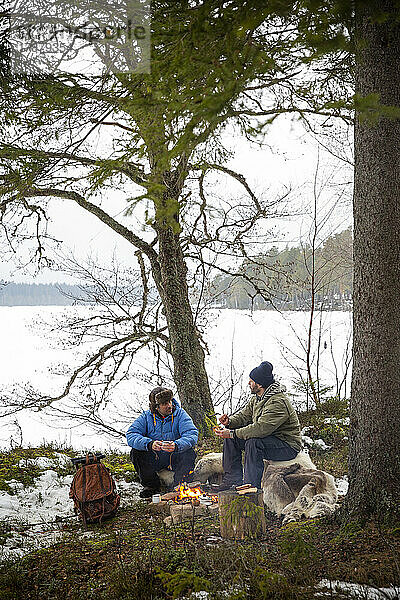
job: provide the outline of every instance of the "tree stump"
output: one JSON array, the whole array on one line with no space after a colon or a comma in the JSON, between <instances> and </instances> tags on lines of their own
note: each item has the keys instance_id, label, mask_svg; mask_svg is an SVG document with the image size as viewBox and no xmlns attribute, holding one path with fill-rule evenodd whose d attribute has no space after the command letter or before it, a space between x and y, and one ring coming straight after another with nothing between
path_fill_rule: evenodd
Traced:
<instances>
[{"instance_id":1,"label":"tree stump","mask_svg":"<svg viewBox=\"0 0 400 600\"><path fill-rule=\"evenodd\" d=\"M263 494L261 490L244 494L239 494L234 490L226 490L218 494L219 502L220 531L223 538L242 540L249 538L260 538L265 534L266 528L263 500Z\"/></svg>"}]
</instances>

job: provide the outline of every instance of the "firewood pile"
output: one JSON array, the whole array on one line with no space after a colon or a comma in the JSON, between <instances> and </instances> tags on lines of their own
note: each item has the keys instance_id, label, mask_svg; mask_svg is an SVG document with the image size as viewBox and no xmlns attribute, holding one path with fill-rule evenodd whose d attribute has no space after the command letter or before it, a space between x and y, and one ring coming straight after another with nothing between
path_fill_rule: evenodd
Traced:
<instances>
[{"instance_id":1,"label":"firewood pile","mask_svg":"<svg viewBox=\"0 0 400 600\"><path fill-rule=\"evenodd\" d=\"M149 504L149 509L152 514L163 516L165 525L177 524L183 521L190 520L194 517L205 516L214 514L218 514L218 496L210 494L202 490L200 482L195 482L188 484L181 484L177 489L166 493L155 499L155 503L151 498Z\"/></svg>"},{"instance_id":2,"label":"firewood pile","mask_svg":"<svg viewBox=\"0 0 400 600\"><path fill-rule=\"evenodd\" d=\"M189 484L182 484L173 491L149 499L149 509L152 514L163 516L165 525L177 524L183 521L190 520L196 517L201 516L214 515L219 513L219 499L217 495L202 490L200 482L194 482ZM249 483L234 489L234 494L240 497L251 495L258 492L257 488L253 488Z\"/></svg>"}]
</instances>

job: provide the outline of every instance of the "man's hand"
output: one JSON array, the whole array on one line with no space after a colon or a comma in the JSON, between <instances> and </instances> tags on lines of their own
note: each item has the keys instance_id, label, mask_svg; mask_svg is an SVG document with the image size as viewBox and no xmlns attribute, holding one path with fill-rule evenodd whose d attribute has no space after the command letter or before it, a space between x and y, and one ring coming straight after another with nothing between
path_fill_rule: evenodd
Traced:
<instances>
[{"instance_id":1,"label":"man's hand","mask_svg":"<svg viewBox=\"0 0 400 600\"><path fill-rule=\"evenodd\" d=\"M176 445L174 441L165 441L163 442L162 443L162 450L171 453L175 451Z\"/></svg>"},{"instance_id":2,"label":"man's hand","mask_svg":"<svg viewBox=\"0 0 400 600\"><path fill-rule=\"evenodd\" d=\"M232 438L233 436L233 430L227 429L219 429L215 428L214 431L217 436L221 438Z\"/></svg>"},{"instance_id":3,"label":"man's hand","mask_svg":"<svg viewBox=\"0 0 400 600\"><path fill-rule=\"evenodd\" d=\"M163 449L162 446L163 442L159 440L155 440L152 444L151 448L155 451L161 451Z\"/></svg>"},{"instance_id":4,"label":"man's hand","mask_svg":"<svg viewBox=\"0 0 400 600\"><path fill-rule=\"evenodd\" d=\"M227 414L224 414L219 417L219 422L226 427L229 425L229 418Z\"/></svg>"}]
</instances>

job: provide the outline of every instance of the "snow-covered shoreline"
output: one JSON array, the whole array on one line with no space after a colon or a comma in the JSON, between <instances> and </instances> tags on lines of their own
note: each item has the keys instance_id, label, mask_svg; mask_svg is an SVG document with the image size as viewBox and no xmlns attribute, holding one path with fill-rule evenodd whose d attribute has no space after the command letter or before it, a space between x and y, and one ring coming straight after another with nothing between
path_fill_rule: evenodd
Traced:
<instances>
[{"instance_id":1,"label":"snow-covered shoreline","mask_svg":"<svg viewBox=\"0 0 400 600\"><path fill-rule=\"evenodd\" d=\"M206 360L210 383L217 412L230 412L235 409L239 398L247 395L248 372L262 360L268 359L273 363L275 376L287 386L289 392L294 392L300 376L305 374L304 346L309 318L308 312L288 312L228 310L209 310L208 325L204 329L204 337L208 350ZM91 351L105 340L96 339L72 348L65 346L57 329L63 315L87 314L88 307L0 307L0 326L2 331L0 389L6 394L21 388L26 384L46 395L58 395L67 381L69 370L80 364ZM24 411L1 420L0 447L7 448L14 443L26 446L52 442L58 447L69 447L102 450L114 449L120 451L126 448L123 433L141 410L147 406L149 388L158 383L152 374L156 371L153 357L145 349L134 358L131 377L120 382L113 392L103 416L113 424L113 419L118 418L117 428L121 431L121 438L111 438L82 425L73 428L61 417L55 420L45 412ZM314 348L320 347L319 376L323 384L334 385L343 378L346 370L345 359L351 325L351 313L345 312L323 313L321 337L314 340ZM295 398L297 406L303 402L301 395ZM48 329L42 324L42 320L50 324ZM169 374L165 372L166 379L170 386ZM232 395L229 390L233 381L234 387ZM346 376L349 383L350 370Z\"/></svg>"}]
</instances>

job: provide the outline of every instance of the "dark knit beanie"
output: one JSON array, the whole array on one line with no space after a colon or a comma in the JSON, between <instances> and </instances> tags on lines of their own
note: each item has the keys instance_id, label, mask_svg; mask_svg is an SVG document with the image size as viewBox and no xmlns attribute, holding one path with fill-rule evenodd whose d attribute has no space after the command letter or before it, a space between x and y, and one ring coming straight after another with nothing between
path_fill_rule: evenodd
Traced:
<instances>
[{"instance_id":1,"label":"dark knit beanie","mask_svg":"<svg viewBox=\"0 0 400 600\"><path fill-rule=\"evenodd\" d=\"M261 386L261 387L266 388L274 382L274 378L272 374L273 369L273 365L267 361L263 361L259 366L255 368L250 372L249 376L253 381Z\"/></svg>"}]
</instances>

